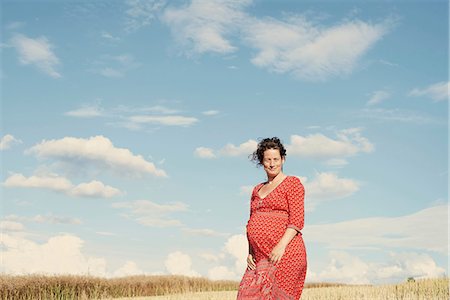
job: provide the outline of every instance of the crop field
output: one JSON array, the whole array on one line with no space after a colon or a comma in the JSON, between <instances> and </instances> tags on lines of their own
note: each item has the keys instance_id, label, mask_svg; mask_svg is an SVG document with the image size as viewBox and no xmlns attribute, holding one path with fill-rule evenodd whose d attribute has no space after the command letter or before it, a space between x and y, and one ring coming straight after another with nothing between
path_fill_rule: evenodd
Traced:
<instances>
[{"instance_id":1,"label":"crop field","mask_svg":"<svg viewBox=\"0 0 450 300\"><path fill-rule=\"evenodd\" d=\"M0 277L0 299L5 300L21 299L25 300L30 299L52 300L79 299L150 300L235 300L238 283L233 281L213 281L202 278L192 278L180 276L134 276L110 279L81 276L38 276L34 275L22 276L4 276ZM436 278L404 282L396 285L346 285L322 283L306 284L301 300L366 300L392 300L396 299L409 300L449 300L449 278Z\"/></svg>"}]
</instances>

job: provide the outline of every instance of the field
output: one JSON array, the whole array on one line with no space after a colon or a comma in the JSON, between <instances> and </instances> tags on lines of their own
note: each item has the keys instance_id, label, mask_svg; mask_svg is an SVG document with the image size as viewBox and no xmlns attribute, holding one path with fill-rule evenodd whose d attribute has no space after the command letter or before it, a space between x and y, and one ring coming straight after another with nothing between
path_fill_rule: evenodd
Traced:
<instances>
[{"instance_id":1,"label":"field","mask_svg":"<svg viewBox=\"0 0 450 300\"><path fill-rule=\"evenodd\" d=\"M109 279L81 276L4 276L0 277L0 300L26 299L40 299L44 300L61 299L94 299L135 300L236 300L237 283L232 281L212 281L202 278L192 278L180 276L133 276L122 278ZM349 300L353 299L362 300L389 300L393 299L412 300L449 300L449 278L424 279L423 280L411 281L395 285L380 285L372 286L328 284L326 283L306 284L301 300Z\"/></svg>"}]
</instances>

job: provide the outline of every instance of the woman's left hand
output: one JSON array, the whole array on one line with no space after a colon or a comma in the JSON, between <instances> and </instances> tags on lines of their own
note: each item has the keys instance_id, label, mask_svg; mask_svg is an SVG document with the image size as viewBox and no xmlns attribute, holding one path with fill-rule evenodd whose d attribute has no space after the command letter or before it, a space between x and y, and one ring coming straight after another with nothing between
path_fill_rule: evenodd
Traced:
<instances>
[{"instance_id":1,"label":"woman's left hand","mask_svg":"<svg viewBox=\"0 0 450 300\"><path fill-rule=\"evenodd\" d=\"M269 261L273 263L274 264L278 263L281 259L285 251L286 248L287 247L279 244L277 244L273 249L269 255Z\"/></svg>"}]
</instances>

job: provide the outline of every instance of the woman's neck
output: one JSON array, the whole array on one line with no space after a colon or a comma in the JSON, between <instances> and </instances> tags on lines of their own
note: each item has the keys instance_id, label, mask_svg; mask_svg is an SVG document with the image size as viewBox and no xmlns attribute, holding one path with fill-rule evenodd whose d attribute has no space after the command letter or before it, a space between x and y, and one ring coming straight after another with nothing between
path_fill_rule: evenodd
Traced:
<instances>
[{"instance_id":1,"label":"woman's neck","mask_svg":"<svg viewBox=\"0 0 450 300\"><path fill-rule=\"evenodd\" d=\"M279 172L277 175L272 177L268 176L267 181L267 183L271 184L271 183L276 181L279 178L285 177L284 176L282 172Z\"/></svg>"}]
</instances>

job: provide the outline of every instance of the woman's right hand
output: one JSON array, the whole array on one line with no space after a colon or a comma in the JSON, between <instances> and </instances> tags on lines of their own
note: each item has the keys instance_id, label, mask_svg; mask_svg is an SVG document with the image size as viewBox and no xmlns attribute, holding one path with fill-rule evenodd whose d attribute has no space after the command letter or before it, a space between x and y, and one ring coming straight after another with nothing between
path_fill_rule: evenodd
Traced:
<instances>
[{"instance_id":1,"label":"woman's right hand","mask_svg":"<svg viewBox=\"0 0 450 300\"><path fill-rule=\"evenodd\" d=\"M247 261L247 268L250 270L255 270L256 268L256 263L255 259L254 259L252 254L248 254Z\"/></svg>"}]
</instances>

